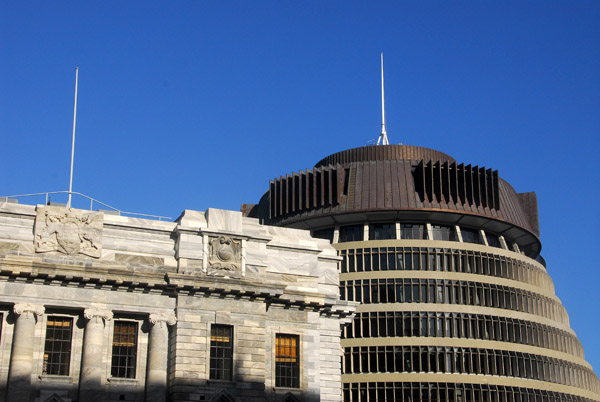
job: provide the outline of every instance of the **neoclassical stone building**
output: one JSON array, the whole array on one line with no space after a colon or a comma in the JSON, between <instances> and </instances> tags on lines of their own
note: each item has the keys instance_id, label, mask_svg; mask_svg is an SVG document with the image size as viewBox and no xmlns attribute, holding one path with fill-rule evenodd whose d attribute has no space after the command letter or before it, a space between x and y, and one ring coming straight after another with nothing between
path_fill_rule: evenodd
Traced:
<instances>
[{"instance_id":1,"label":"neoclassical stone building","mask_svg":"<svg viewBox=\"0 0 600 402\"><path fill-rule=\"evenodd\" d=\"M338 256L327 240L311 238L308 231L265 226L236 212L213 209L204 212L186 210L174 223L43 205L34 206L5 201L0 203L0 398L6 402L191 401L339 401L341 393L340 349L340 324L350 320L356 304L339 300Z\"/></svg>"}]
</instances>

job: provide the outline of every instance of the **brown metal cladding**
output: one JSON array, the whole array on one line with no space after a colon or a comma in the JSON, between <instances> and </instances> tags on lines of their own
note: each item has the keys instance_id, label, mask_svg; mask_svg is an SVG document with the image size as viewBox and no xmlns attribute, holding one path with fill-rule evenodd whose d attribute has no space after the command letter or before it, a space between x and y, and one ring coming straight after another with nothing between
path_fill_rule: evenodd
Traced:
<instances>
[{"instance_id":1,"label":"brown metal cladding","mask_svg":"<svg viewBox=\"0 0 600 402\"><path fill-rule=\"evenodd\" d=\"M517 194L521 205L528 217L533 229L534 233L539 237L539 223L537 201L537 195L533 192L529 192L525 193L521 193Z\"/></svg>"},{"instance_id":2,"label":"brown metal cladding","mask_svg":"<svg viewBox=\"0 0 600 402\"><path fill-rule=\"evenodd\" d=\"M361 160L325 166L321 165L305 172L295 173L271 181L269 193L270 219L275 223L282 220L290 222L300 219L350 212L385 210L444 210L470 213L505 221L537 234L537 200L532 196L518 195L510 185L500 178L497 171L477 166L458 164L451 158L439 152L418 147L400 146L373 146L339 152L323 160L345 161L354 156ZM444 160L422 160L412 159L424 155L444 155ZM399 154L401 159L392 159Z\"/></svg>"},{"instance_id":3,"label":"brown metal cladding","mask_svg":"<svg viewBox=\"0 0 600 402\"><path fill-rule=\"evenodd\" d=\"M367 146L346 150L327 156L315 165L316 168L323 166L339 164L347 164L353 162L359 162L385 160L426 160L456 162L453 158L446 154L429 148L403 145L388 145L384 146Z\"/></svg>"}]
</instances>

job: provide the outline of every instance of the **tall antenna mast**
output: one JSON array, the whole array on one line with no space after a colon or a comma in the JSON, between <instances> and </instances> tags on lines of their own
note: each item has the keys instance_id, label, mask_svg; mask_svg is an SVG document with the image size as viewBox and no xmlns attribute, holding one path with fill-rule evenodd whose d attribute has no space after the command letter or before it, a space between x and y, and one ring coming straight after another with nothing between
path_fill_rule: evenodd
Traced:
<instances>
[{"instance_id":1,"label":"tall antenna mast","mask_svg":"<svg viewBox=\"0 0 600 402\"><path fill-rule=\"evenodd\" d=\"M381 52L381 90L382 112L382 130L377 141L377 145L390 145L388 140L387 135L385 128L385 117L384 94L384 81L383 58L383 52Z\"/></svg>"},{"instance_id":2,"label":"tall antenna mast","mask_svg":"<svg viewBox=\"0 0 600 402\"><path fill-rule=\"evenodd\" d=\"M72 150L71 154L70 177L69 190L67 207L70 208L71 206L72 191L73 171L74 160L75 138L76 117L77 107L77 99L78 77L78 67L76 67L75 87L74 106L73 128L72 135Z\"/></svg>"}]
</instances>

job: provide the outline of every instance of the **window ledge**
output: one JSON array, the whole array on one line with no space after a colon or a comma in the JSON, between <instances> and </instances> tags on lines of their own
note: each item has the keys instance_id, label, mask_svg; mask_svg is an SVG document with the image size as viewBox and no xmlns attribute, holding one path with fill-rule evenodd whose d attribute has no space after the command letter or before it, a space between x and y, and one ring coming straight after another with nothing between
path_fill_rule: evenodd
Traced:
<instances>
[{"instance_id":1,"label":"window ledge","mask_svg":"<svg viewBox=\"0 0 600 402\"><path fill-rule=\"evenodd\" d=\"M57 375L51 375L43 374L39 376L39 378L42 382L51 383L73 383L73 377L69 376Z\"/></svg>"},{"instance_id":2,"label":"window ledge","mask_svg":"<svg viewBox=\"0 0 600 402\"><path fill-rule=\"evenodd\" d=\"M244 383L231 380L224 380L210 379L206 381L208 385L209 384L214 384L223 385L232 384L236 385L239 383Z\"/></svg>"},{"instance_id":3,"label":"window ledge","mask_svg":"<svg viewBox=\"0 0 600 402\"><path fill-rule=\"evenodd\" d=\"M120 384L136 384L136 386L139 382L139 380L135 378L126 378L112 377L108 377L107 380L109 383Z\"/></svg>"}]
</instances>

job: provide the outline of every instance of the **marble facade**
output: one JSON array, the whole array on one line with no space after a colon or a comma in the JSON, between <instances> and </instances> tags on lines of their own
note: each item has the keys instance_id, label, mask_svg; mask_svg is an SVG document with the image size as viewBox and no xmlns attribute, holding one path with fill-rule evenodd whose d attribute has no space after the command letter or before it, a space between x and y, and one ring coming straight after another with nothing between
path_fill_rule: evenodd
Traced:
<instances>
[{"instance_id":1,"label":"marble facade","mask_svg":"<svg viewBox=\"0 0 600 402\"><path fill-rule=\"evenodd\" d=\"M0 400L5 402L182 401L335 401L341 400L340 326L350 320L356 305L338 300L338 256L327 240L312 239L307 231L264 226L238 212L210 209L205 212L186 210L172 223L41 205L35 206L0 202ZM277 387L275 344L278 334L292 334L298 341L298 387ZM211 327L220 325L232 329L233 363L230 380L211 379ZM116 356L122 345L129 347L126 367L122 367ZM51 329L67 334L58 347ZM120 337L122 327L130 329L128 341Z\"/></svg>"}]
</instances>

